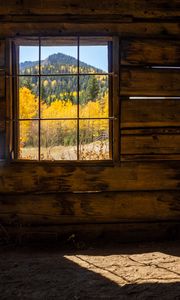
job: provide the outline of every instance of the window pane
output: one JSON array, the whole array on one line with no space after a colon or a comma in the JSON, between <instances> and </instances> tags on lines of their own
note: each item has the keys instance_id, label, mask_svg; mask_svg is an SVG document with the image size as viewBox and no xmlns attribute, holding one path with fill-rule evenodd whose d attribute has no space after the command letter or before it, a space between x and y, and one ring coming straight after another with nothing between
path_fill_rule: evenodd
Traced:
<instances>
[{"instance_id":1,"label":"window pane","mask_svg":"<svg viewBox=\"0 0 180 300\"><path fill-rule=\"evenodd\" d=\"M109 95L108 80L108 76L104 75L85 75L87 76L81 75L80 78L80 89L79 93L80 113L80 117L83 118L91 118L89 117L97 118L108 117L109 115Z\"/></svg>"},{"instance_id":2,"label":"window pane","mask_svg":"<svg viewBox=\"0 0 180 300\"><path fill-rule=\"evenodd\" d=\"M65 120L61 121L41 121L41 159L44 160L76 160L77 158L77 121L71 120Z\"/></svg>"},{"instance_id":3,"label":"window pane","mask_svg":"<svg viewBox=\"0 0 180 300\"><path fill-rule=\"evenodd\" d=\"M56 76L54 77L47 76L41 78L41 118L73 118L77 117L77 76Z\"/></svg>"},{"instance_id":4,"label":"window pane","mask_svg":"<svg viewBox=\"0 0 180 300\"><path fill-rule=\"evenodd\" d=\"M33 160L37 160L38 158L38 121L32 121L28 120L30 121L19 121L19 142L18 157L21 159Z\"/></svg>"},{"instance_id":5,"label":"window pane","mask_svg":"<svg viewBox=\"0 0 180 300\"><path fill-rule=\"evenodd\" d=\"M109 147L109 120L80 120L80 160L103 160L108 159L110 158Z\"/></svg>"},{"instance_id":6,"label":"window pane","mask_svg":"<svg viewBox=\"0 0 180 300\"><path fill-rule=\"evenodd\" d=\"M89 38L91 37L87 38L80 38L79 56L80 62L79 67L80 65L80 73L103 73L108 72L108 45L107 41L102 39L101 41L95 38Z\"/></svg>"},{"instance_id":7,"label":"window pane","mask_svg":"<svg viewBox=\"0 0 180 300\"><path fill-rule=\"evenodd\" d=\"M65 74L73 73L77 73L77 38L65 38L61 37L61 38L42 39L41 42L41 73L44 74L58 74L67 73Z\"/></svg>"},{"instance_id":8,"label":"window pane","mask_svg":"<svg viewBox=\"0 0 180 300\"><path fill-rule=\"evenodd\" d=\"M33 41L34 44L36 44L36 46L20 46L19 49L19 74L26 75L38 75L39 73L39 50L38 41Z\"/></svg>"},{"instance_id":9,"label":"window pane","mask_svg":"<svg viewBox=\"0 0 180 300\"><path fill-rule=\"evenodd\" d=\"M39 82L38 77L34 76L28 77L30 76L21 76L23 77L19 77L19 118L22 119L35 119L37 116L38 118L38 100Z\"/></svg>"}]
</instances>

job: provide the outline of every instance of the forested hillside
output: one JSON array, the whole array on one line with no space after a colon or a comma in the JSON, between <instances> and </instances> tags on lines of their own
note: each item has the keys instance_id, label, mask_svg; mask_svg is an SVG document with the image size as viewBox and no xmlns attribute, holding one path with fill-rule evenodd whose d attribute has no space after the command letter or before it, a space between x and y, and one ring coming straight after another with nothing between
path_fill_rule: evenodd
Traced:
<instances>
[{"instance_id":1,"label":"forested hillside","mask_svg":"<svg viewBox=\"0 0 180 300\"><path fill-rule=\"evenodd\" d=\"M51 55L41 62L41 74L43 75L41 78L41 97L45 103L49 104L57 99L64 100L69 100L76 105L77 102L77 94L78 84L76 75L72 75L66 76L69 74L77 74L78 68L78 62L76 58L60 53ZM91 66L85 63L80 61L79 64L79 73L88 75L81 75L79 79L79 96L81 104L86 103L90 100L94 101L104 96L107 91L108 85L108 79L106 75L100 75L92 76L87 74L101 73L105 73L104 71ZM38 61L32 62L33 61L28 61L20 64L20 74L25 76L20 78L20 87L26 87L30 89L34 95L38 95L39 89L39 80L38 76L28 76L31 75L39 75L39 65ZM62 76L57 76L60 74L65 74L67 75Z\"/></svg>"}]
</instances>

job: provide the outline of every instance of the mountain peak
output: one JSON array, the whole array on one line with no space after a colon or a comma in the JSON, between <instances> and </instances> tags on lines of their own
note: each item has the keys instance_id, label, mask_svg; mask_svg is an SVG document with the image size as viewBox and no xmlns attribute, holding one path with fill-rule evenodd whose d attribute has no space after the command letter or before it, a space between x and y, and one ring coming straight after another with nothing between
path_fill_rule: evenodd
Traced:
<instances>
[{"instance_id":1,"label":"mountain peak","mask_svg":"<svg viewBox=\"0 0 180 300\"><path fill-rule=\"evenodd\" d=\"M55 53L48 56L46 59L42 60L41 59L41 64L44 65L72 65L76 66L78 65L78 61L77 59L73 57L59 52L60 53ZM20 64L20 70L23 71L24 69L33 67L37 65L38 65L38 61L26 61L21 63ZM95 72L101 72L103 71L95 67L81 61L79 61L79 65L80 67L89 68L93 68Z\"/></svg>"}]
</instances>

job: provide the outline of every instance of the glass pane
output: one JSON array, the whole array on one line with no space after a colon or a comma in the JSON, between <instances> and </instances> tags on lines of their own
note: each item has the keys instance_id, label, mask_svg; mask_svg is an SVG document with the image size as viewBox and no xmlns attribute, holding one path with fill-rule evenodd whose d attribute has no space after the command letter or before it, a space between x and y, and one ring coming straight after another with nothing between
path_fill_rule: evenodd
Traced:
<instances>
[{"instance_id":1,"label":"glass pane","mask_svg":"<svg viewBox=\"0 0 180 300\"><path fill-rule=\"evenodd\" d=\"M19 118L22 119L34 119L38 117L38 104L39 98L38 100L39 82L38 77L34 76L29 77L25 76L21 76L23 77L19 77Z\"/></svg>"},{"instance_id":2,"label":"glass pane","mask_svg":"<svg viewBox=\"0 0 180 300\"><path fill-rule=\"evenodd\" d=\"M107 40L101 40L98 38L92 38L88 37L90 38L80 38L79 57L80 62L79 67L80 65L80 73L103 73L108 72L108 44Z\"/></svg>"},{"instance_id":3,"label":"glass pane","mask_svg":"<svg viewBox=\"0 0 180 300\"><path fill-rule=\"evenodd\" d=\"M30 121L19 121L19 142L18 157L19 159L36 160L38 159L38 121L34 121L28 120Z\"/></svg>"},{"instance_id":4,"label":"glass pane","mask_svg":"<svg viewBox=\"0 0 180 300\"><path fill-rule=\"evenodd\" d=\"M104 75L85 75L87 76L81 75L80 78L80 89L79 93L80 113L80 117L83 118L88 118L92 117L95 118L99 118L108 117L109 115L109 95L108 80L108 76Z\"/></svg>"},{"instance_id":5,"label":"glass pane","mask_svg":"<svg viewBox=\"0 0 180 300\"><path fill-rule=\"evenodd\" d=\"M53 38L47 39L45 38L41 40L41 73L44 74L60 74L67 73L65 74L77 73L77 38L66 38L60 37L62 38Z\"/></svg>"},{"instance_id":6,"label":"glass pane","mask_svg":"<svg viewBox=\"0 0 180 300\"><path fill-rule=\"evenodd\" d=\"M47 120L49 121L41 121L41 160L76 160L77 158L77 121L71 120L55 121L51 121Z\"/></svg>"},{"instance_id":7,"label":"glass pane","mask_svg":"<svg viewBox=\"0 0 180 300\"><path fill-rule=\"evenodd\" d=\"M41 118L73 118L77 117L77 76L57 76L53 77L49 76L41 77Z\"/></svg>"},{"instance_id":8,"label":"glass pane","mask_svg":"<svg viewBox=\"0 0 180 300\"><path fill-rule=\"evenodd\" d=\"M19 74L26 75L38 75L39 73L39 50L38 41L34 41L33 43L37 45L33 46L20 46L19 49Z\"/></svg>"},{"instance_id":9,"label":"glass pane","mask_svg":"<svg viewBox=\"0 0 180 300\"><path fill-rule=\"evenodd\" d=\"M80 160L101 160L110 159L109 146L109 120L80 120Z\"/></svg>"}]
</instances>

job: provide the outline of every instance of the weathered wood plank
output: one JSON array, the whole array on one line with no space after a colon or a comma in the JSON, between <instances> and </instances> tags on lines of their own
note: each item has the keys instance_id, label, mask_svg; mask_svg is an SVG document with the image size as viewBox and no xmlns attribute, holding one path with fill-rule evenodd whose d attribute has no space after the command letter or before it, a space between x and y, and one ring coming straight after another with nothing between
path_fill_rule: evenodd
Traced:
<instances>
[{"instance_id":1,"label":"weathered wood plank","mask_svg":"<svg viewBox=\"0 0 180 300\"><path fill-rule=\"evenodd\" d=\"M49 15L54 14L91 14L101 14L105 13L114 14L119 14L123 16L131 16L141 18L173 17L177 17L180 16L180 5L179 0L173 0L170 2L167 0L161 1L151 0L153 1L139 0L133 0L130 2L126 0L122 0L121 2L117 1L104 0L100 1L91 1L71 0L46 0L42 1L30 0L17 1L11 0L7 1L3 0L1 2L1 14L4 15L10 14L14 15L15 14L19 15L26 14L45 14Z\"/></svg>"},{"instance_id":2,"label":"weathered wood plank","mask_svg":"<svg viewBox=\"0 0 180 300\"><path fill-rule=\"evenodd\" d=\"M121 128L137 127L141 127L174 126L180 126L180 118L179 120L180 112L180 99L175 100L173 99L133 99L129 100L125 99L121 99Z\"/></svg>"},{"instance_id":3,"label":"weathered wood plank","mask_svg":"<svg viewBox=\"0 0 180 300\"><path fill-rule=\"evenodd\" d=\"M121 154L123 155L128 154L126 155L133 154L180 154L180 128L167 128L161 129L153 128L155 129L148 128L146 129L142 129L136 130L138 129L124 130L122 131L121 142Z\"/></svg>"},{"instance_id":4,"label":"weathered wood plank","mask_svg":"<svg viewBox=\"0 0 180 300\"><path fill-rule=\"evenodd\" d=\"M72 163L64 166L60 163L54 162L49 163L45 162L37 163L39 162L18 162L16 163L0 162L0 193L7 193L44 192L42 193L51 192L86 191L118 191L141 190L155 190L180 189L180 161L166 161L154 162L150 162L121 162L120 167L117 163L115 166L104 166L96 164L88 166L88 164L80 165Z\"/></svg>"},{"instance_id":5,"label":"weathered wood plank","mask_svg":"<svg viewBox=\"0 0 180 300\"><path fill-rule=\"evenodd\" d=\"M133 96L180 96L180 71L171 69L136 69L138 68L130 69L126 69L124 66L123 70L121 67L120 95Z\"/></svg>"},{"instance_id":6,"label":"weathered wood plank","mask_svg":"<svg viewBox=\"0 0 180 300\"><path fill-rule=\"evenodd\" d=\"M5 231L1 230L0 233L1 240L14 239L19 243L36 241L38 243L44 240L47 245L47 240L53 241L57 243L58 241L62 243L73 245L75 247L80 248L83 246L83 242L87 242L87 246L90 241L96 243L100 242L104 242L111 244L115 244L125 242L152 241L164 239L180 239L180 222L176 221L172 222L165 222L151 222L125 223L103 224L80 224L47 226L23 226L19 225L7 226L4 227ZM69 240L70 237L74 237L73 241Z\"/></svg>"},{"instance_id":7,"label":"weathered wood plank","mask_svg":"<svg viewBox=\"0 0 180 300\"><path fill-rule=\"evenodd\" d=\"M80 22L80 19L77 15L77 21L71 21L71 18L68 16L66 20L60 18L55 22L56 19L53 16L51 21L46 15L46 21L40 23L41 17L39 16L31 16L31 20L29 17L21 22L21 16L18 16L16 22L11 23L7 22L1 23L0 30L0 36L4 37L9 36L9 37L18 36L28 36L35 35L48 36L71 35L79 34L86 35L91 34L98 35L118 34L121 37L141 37L166 38L170 37L179 38L180 32L180 24L177 22L168 23L156 22L145 23L141 22L133 23L118 23L120 22L115 23L111 20L108 22L101 19L96 20L87 22L89 18L85 17L86 21Z\"/></svg>"},{"instance_id":8,"label":"weathered wood plank","mask_svg":"<svg viewBox=\"0 0 180 300\"><path fill-rule=\"evenodd\" d=\"M123 155L122 153L121 157L121 161L125 162L130 161L142 162L144 161L148 162L153 161L175 161L180 160L180 154L132 154L126 155L128 154Z\"/></svg>"},{"instance_id":9,"label":"weathered wood plank","mask_svg":"<svg viewBox=\"0 0 180 300\"><path fill-rule=\"evenodd\" d=\"M180 205L178 200L180 196L180 191L158 191L154 192L141 192L101 193L79 194L64 193L58 194L52 194L28 195L24 194L20 195L0 195L0 224L43 225L71 224L79 222L93 223L94 222L123 222L173 220L178 220L180 216Z\"/></svg>"},{"instance_id":10,"label":"weathered wood plank","mask_svg":"<svg viewBox=\"0 0 180 300\"><path fill-rule=\"evenodd\" d=\"M154 40L135 40L123 40L121 43L121 64L126 65L156 65L171 66L175 65L176 66L180 65L180 41L172 41L158 40L160 39Z\"/></svg>"}]
</instances>

